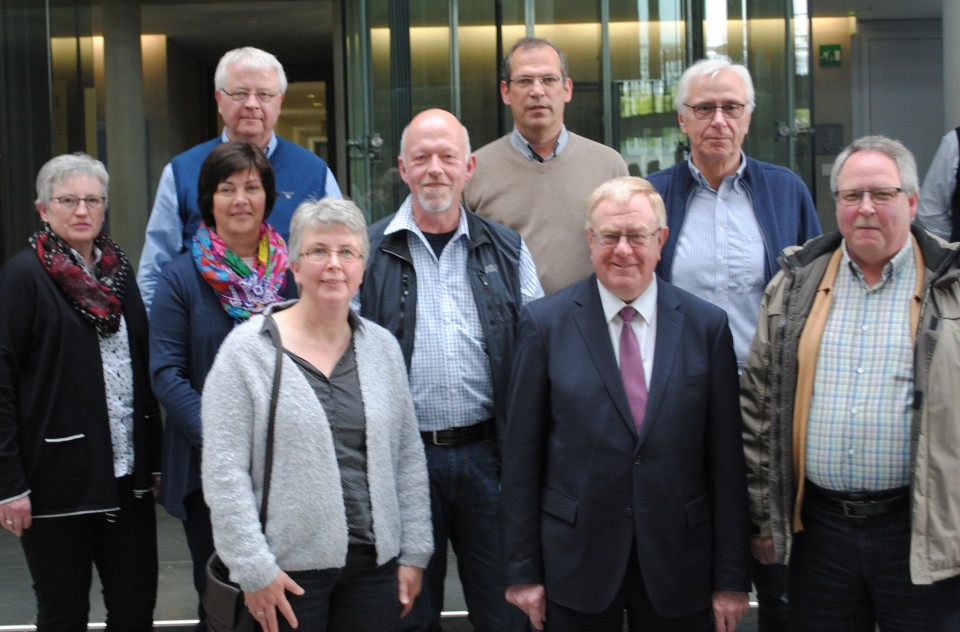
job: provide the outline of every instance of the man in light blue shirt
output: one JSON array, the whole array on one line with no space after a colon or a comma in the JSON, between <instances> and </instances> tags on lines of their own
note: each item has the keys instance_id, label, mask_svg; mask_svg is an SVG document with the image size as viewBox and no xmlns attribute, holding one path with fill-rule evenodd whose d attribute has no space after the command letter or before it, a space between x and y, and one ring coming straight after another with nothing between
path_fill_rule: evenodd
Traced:
<instances>
[{"instance_id":1,"label":"man in light blue shirt","mask_svg":"<svg viewBox=\"0 0 960 632\"><path fill-rule=\"evenodd\" d=\"M675 105L680 126L691 142L690 159L648 177L665 200L670 231L657 272L661 277L726 310L733 335L738 368L742 367L755 332L764 288L777 270L777 257L784 247L800 244L822 232L811 195L802 180L789 169L748 158L742 150L755 104L755 90L748 69L724 59L701 60L687 69L680 78ZM759 631L764 632L786 629L786 566L756 564L754 577L759 603Z\"/></svg>"},{"instance_id":2,"label":"man in light blue shirt","mask_svg":"<svg viewBox=\"0 0 960 632\"><path fill-rule=\"evenodd\" d=\"M211 150L220 143L235 141L250 142L264 151L274 170L278 194L269 222L286 240L291 216L302 200L327 196L342 197L333 173L321 158L296 144L278 137L273 130L279 116L287 85L284 69L274 55L258 49L247 47L230 51L221 58L215 73L215 98L225 126L221 135L177 155L163 169L148 224L137 279L146 308L150 309L156 283L162 268L178 254L188 248L200 222L196 191L200 167Z\"/></svg>"},{"instance_id":3,"label":"man in light blue shirt","mask_svg":"<svg viewBox=\"0 0 960 632\"><path fill-rule=\"evenodd\" d=\"M460 202L463 188L475 169L467 132L453 115L442 110L428 110L415 116L402 135L399 172L412 191L397 212L370 227L371 248L364 279L356 304L362 315L388 328L398 339L406 360L415 407L426 452L430 480L435 553L425 574L423 590L403 624L403 630L437 630L443 603L448 539L456 553L470 620L475 630L486 632L524 630L524 614L506 602L500 521L499 446L515 339L521 307L544 294L530 252L517 232L464 209Z\"/></svg>"}]
</instances>

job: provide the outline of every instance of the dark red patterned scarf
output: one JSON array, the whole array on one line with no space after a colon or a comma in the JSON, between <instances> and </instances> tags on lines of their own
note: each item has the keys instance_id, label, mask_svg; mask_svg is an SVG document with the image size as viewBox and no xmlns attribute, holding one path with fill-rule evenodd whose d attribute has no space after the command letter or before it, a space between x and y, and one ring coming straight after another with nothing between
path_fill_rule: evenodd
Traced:
<instances>
[{"instance_id":1,"label":"dark red patterned scarf","mask_svg":"<svg viewBox=\"0 0 960 632\"><path fill-rule=\"evenodd\" d=\"M44 223L41 229L33 234L28 241L36 251L43 267L74 307L104 335L116 333L119 328L128 267L126 255L114 242L102 233L94 241L94 246L102 252L95 270L96 280L88 274L72 248L52 230L48 223Z\"/></svg>"}]
</instances>

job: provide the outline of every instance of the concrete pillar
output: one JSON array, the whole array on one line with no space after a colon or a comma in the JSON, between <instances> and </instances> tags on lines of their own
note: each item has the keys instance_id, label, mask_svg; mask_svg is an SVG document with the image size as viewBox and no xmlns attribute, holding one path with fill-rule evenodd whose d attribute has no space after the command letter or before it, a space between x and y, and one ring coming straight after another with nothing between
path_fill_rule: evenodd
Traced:
<instances>
[{"instance_id":1,"label":"concrete pillar","mask_svg":"<svg viewBox=\"0 0 960 632\"><path fill-rule=\"evenodd\" d=\"M104 42L105 123L107 144L106 163L110 176L110 235L127 254L135 269L139 261L149 210L149 194L147 190L146 123L144 107L139 1L121 0L102 0L101 7Z\"/></svg>"},{"instance_id":2,"label":"concrete pillar","mask_svg":"<svg viewBox=\"0 0 960 632\"><path fill-rule=\"evenodd\" d=\"M944 86L944 102L945 130L960 126L960 67L956 64L960 56L960 3L955 0L942 0L942 27Z\"/></svg>"}]
</instances>

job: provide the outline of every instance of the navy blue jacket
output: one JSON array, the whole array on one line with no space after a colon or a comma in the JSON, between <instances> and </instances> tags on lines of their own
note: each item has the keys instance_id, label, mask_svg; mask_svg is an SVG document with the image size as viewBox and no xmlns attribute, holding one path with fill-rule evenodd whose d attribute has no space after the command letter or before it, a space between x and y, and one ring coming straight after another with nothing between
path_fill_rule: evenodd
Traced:
<instances>
[{"instance_id":1,"label":"navy blue jacket","mask_svg":"<svg viewBox=\"0 0 960 632\"><path fill-rule=\"evenodd\" d=\"M799 245L814 237L821 235L822 231L813 200L804 182L792 171L786 168L745 157L747 163L742 180L749 192L765 246L766 260L764 272L768 283L779 269L777 259L781 251L788 246ZM671 281L672 265L676 246L685 217L688 201L696 185L687 160L653 174L647 178L662 196L666 206L669 235L661 253L661 260L657 268L658 275L667 281Z\"/></svg>"},{"instance_id":2,"label":"navy blue jacket","mask_svg":"<svg viewBox=\"0 0 960 632\"><path fill-rule=\"evenodd\" d=\"M523 302L520 277L521 238L517 232L469 211L466 215L469 234L467 264L467 274L485 335L493 382L494 404L498 430L502 427L505 411L505 402L510 380L510 368L519 317ZM382 325L397 337L409 371L415 341L417 296L417 279L409 248L407 230L384 236L384 232L396 213L369 227L371 250L360 292L362 315Z\"/></svg>"},{"instance_id":3,"label":"navy blue jacket","mask_svg":"<svg viewBox=\"0 0 960 632\"><path fill-rule=\"evenodd\" d=\"M164 268L156 288L150 315L150 368L154 391L166 414L163 439L163 475L158 500L172 516L186 520L183 498L201 488L200 467L202 436L200 405L203 385L221 344L237 323L224 310L212 289L199 273L189 251L179 255ZM287 298L296 297L296 288L290 272L282 295Z\"/></svg>"}]
</instances>

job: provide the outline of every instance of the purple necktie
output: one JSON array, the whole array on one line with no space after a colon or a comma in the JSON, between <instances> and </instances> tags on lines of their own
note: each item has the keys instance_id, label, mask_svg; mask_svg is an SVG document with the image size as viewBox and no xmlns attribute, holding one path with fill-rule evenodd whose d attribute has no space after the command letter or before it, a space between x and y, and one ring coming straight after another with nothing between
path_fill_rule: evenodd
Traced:
<instances>
[{"instance_id":1,"label":"purple necktie","mask_svg":"<svg viewBox=\"0 0 960 632\"><path fill-rule=\"evenodd\" d=\"M648 396L648 392L643 367L643 361L638 342L631 325L631 321L638 313L636 309L630 306L626 306L619 311L623 321L623 325L620 338L620 371L630 406L638 436L643 425Z\"/></svg>"}]
</instances>

